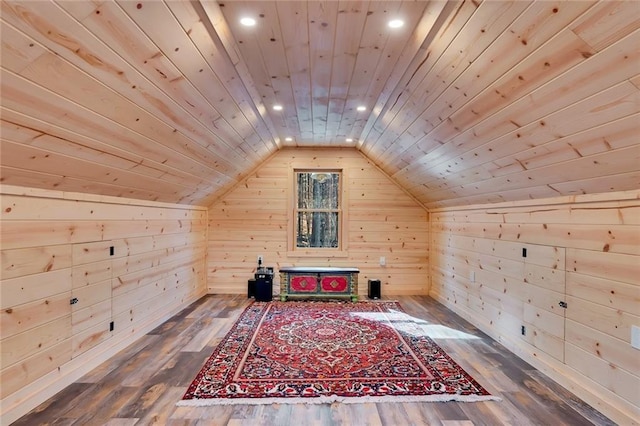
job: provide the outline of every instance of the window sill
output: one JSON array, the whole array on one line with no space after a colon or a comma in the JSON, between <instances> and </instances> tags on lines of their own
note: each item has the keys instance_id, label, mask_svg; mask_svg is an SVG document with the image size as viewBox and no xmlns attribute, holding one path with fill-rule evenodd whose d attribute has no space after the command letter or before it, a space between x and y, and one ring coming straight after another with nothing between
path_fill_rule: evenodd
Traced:
<instances>
[{"instance_id":1,"label":"window sill","mask_svg":"<svg viewBox=\"0 0 640 426\"><path fill-rule=\"evenodd\" d=\"M287 257L293 258L297 257L302 258L348 258L348 251L333 251L311 250L297 250L295 251L287 251Z\"/></svg>"}]
</instances>

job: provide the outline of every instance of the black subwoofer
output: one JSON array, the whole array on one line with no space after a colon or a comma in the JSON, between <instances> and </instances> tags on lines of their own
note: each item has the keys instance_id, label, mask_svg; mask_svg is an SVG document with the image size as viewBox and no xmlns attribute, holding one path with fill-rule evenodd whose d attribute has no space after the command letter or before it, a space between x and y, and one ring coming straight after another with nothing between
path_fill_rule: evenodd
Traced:
<instances>
[{"instance_id":1,"label":"black subwoofer","mask_svg":"<svg viewBox=\"0 0 640 426\"><path fill-rule=\"evenodd\" d=\"M380 280L368 280L368 298L371 299L380 299L381 297L381 284Z\"/></svg>"},{"instance_id":2,"label":"black subwoofer","mask_svg":"<svg viewBox=\"0 0 640 426\"><path fill-rule=\"evenodd\" d=\"M254 275L256 283L255 296L255 300L258 301L267 302L272 300L273 273L268 272L260 271Z\"/></svg>"},{"instance_id":3,"label":"black subwoofer","mask_svg":"<svg viewBox=\"0 0 640 426\"><path fill-rule=\"evenodd\" d=\"M256 286L256 280L254 279L249 279L248 282L248 288L247 295L248 293L248 298L255 298Z\"/></svg>"}]
</instances>

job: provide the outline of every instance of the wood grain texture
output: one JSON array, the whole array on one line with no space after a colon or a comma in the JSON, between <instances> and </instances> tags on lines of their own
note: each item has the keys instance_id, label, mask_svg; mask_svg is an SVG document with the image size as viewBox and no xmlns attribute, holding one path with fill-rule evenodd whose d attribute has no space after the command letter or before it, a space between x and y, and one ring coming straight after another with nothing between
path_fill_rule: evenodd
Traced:
<instances>
[{"instance_id":1,"label":"wood grain texture","mask_svg":"<svg viewBox=\"0 0 640 426\"><path fill-rule=\"evenodd\" d=\"M640 8L635 0L533 1L274 1L104 1L86 2L10 0L2 3L2 44L0 124L2 156L0 180L4 184L205 206L210 206L284 147L350 147L358 150L421 203L430 208L632 190L640 185L638 133L639 123ZM251 28L239 23L241 15L252 15L258 22ZM388 22L397 17L404 21L402 28L388 28Z\"/></svg>"},{"instance_id":2,"label":"wood grain texture","mask_svg":"<svg viewBox=\"0 0 640 426\"><path fill-rule=\"evenodd\" d=\"M0 321L2 424L32 408L34 401L43 400L113 354L129 340L151 329L175 312L206 292L205 260L207 210L192 207L115 199L93 200L80 194L40 191L35 196L26 188L23 194L15 187L2 196L2 269Z\"/></svg>"},{"instance_id":3,"label":"wood grain texture","mask_svg":"<svg viewBox=\"0 0 640 426\"><path fill-rule=\"evenodd\" d=\"M275 148L264 132L256 134L238 104L246 103L246 99L218 97L217 93L227 91L206 63L186 31L163 3L149 2L143 10L129 10L112 2L91 9L47 2L38 7L22 2L3 4L3 28L9 28L10 35L2 50L18 51L20 45L31 46L31 53L3 64L3 105L21 116L11 123L28 126L46 136L61 137L64 130L71 129L76 133L65 138L77 150L65 163L78 163L77 170L86 169L88 183L99 177L78 155L80 138L89 137L100 143L91 160L94 169L104 163L105 153L130 145L119 153L122 159L137 162L135 156L147 157L156 168L166 168L165 163L178 171L190 173L185 187L169 195L145 196L137 190L135 181L122 181L121 193L99 186L89 192L125 196L127 190L133 190L137 198L188 203L205 202L216 190L232 184L242 173L242 168L257 162ZM161 37L170 33L186 55L175 56L174 45L163 45ZM61 122L53 109L67 108L71 121ZM146 35L152 28L163 28L154 43ZM128 167L112 172L117 180L132 172ZM11 165L29 168L26 163L14 158ZM265 126L263 117L258 116L253 126ZM202 65L194 69L193 63L198 57ZM54 131L49 125L63 127L62 131ZM25 185L18 178L12 184ZM156 190L166 187L157 182ZM206 79L208 90L201 89ZM159 20L166 20L165 24L157 25ZM144 24L153 21L153 27Z\"/></svg>"},{"instance_id":4,"label":"wood grain texture","mask_svg":"<svg viewBox=\"0 0 640 426\"><path fill-rule=\"evenodd\" d=\"M502 401L470 403L403 403L239 405L204 407L179 407L175 405L222 336L226 333L249 302L244 295L209 295L197 301L126 349L105 362L96 369L15 422L15 425L68 424L134 424L231 425L241 424L262 425L323 425L363 424L396 426L401 425L492 425L499 424L546 425L551 417L557 425L610 425L614 423L556 384L473 326L432 299L424 296L404 296L397 298L410 316L425 320L434 327L432 336L448 353L493 394L501 397Z\"/></svg>"},{"instance_id":5,"label":"wood grain texture","mask_svg":"<svg viewBox=\"0 0 640 426\"><path fill-rule=\"evenodd\" d=\"M360 295L367 294L367 279L381 279L383 294L425 294L428 290L427 272L428 250L428 232L427 213L423 208L357 151L353 149L297 149L282 150L209 209L208 284L210 293L225 293L246 294L248 279L252 277L257 265L257 255L263 255L265 264L277 268L283 266L338 266L359 268ZM293 186L293 170L297 167L327 167L343 169L348 200L344 200L346 224L343 245L347 248L340 255L324 256L318 253L306 255L294 253L290 241L293 221L289 218L291 193ZM386 267L379 266L380 255L386 257ZM274 288L280 283L277 276ZM271 182L276 182L278 187L273 187Z\"/></svg>"},{"instance_id":6,"label":"wood grain texture","mask_svg":"<svg viewBox=\"0 0 640 426\"><path fill-rule=\"evenodd\" d=\"M640 372L635 349L630 346L631 326L639 324L640 292L637 211L640 194L637 190L594 197L588 196L534 201L431 210L431 289L430 294L546 373L622 424L632 423L638 416L640 408L637 390L640 385ZM518 249L527 249L527 258L521 255ZM566 310L559 306L561 300L567 303ZM525 327L525 335L521 334L520 326Z\"/></svg>"}]
</instances>

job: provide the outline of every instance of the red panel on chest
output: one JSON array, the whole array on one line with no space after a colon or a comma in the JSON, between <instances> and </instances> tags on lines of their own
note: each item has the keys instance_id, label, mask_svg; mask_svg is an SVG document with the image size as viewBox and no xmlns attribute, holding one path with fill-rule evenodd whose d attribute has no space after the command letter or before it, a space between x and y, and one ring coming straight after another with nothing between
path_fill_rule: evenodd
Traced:
<instances>
[{"instance_id":1,"label":"red panel on chest","mask_svg":"<svg viewBox=\"0 0 640 426\"><path fill-rule=\"evenodd\" d=\"M347 277L343 276L326 276L322 278L321 285L322 291L327 293L334 292L338 292L343 293L348 291L348 282Z\"/></svg>"},{"instance_id":2,"label":"red panel on chest","mask_svg":"<svg viewBox=\"0 0 640 426\"><path fill-rule=\"evenodd\" d=\"M313 275L307 276L295 276L291 277L290 283L290 287L291 291L298 292L317 292L318 288L318 284L317 277Z\"/></svg>"}]
</instances>

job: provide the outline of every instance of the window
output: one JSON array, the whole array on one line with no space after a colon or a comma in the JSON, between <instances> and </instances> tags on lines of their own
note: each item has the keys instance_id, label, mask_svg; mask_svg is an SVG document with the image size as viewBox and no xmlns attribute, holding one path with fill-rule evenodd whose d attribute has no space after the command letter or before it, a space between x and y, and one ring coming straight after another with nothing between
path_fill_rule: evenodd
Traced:
<instances>
[{"instance_id":1,"label":"window","mask_svg":"<svg viewBox=\"0 0 640 426\"><path fill-rule=\"evenodd\" d=\"M339 249L341 245L340 234L342 216L341 203L341 173L335 171L316 170L312 171L295 171L296 197L294 206L295 230L295 248L300 249L312 248L317 249Z\"/></svg>"}]
</instances>

